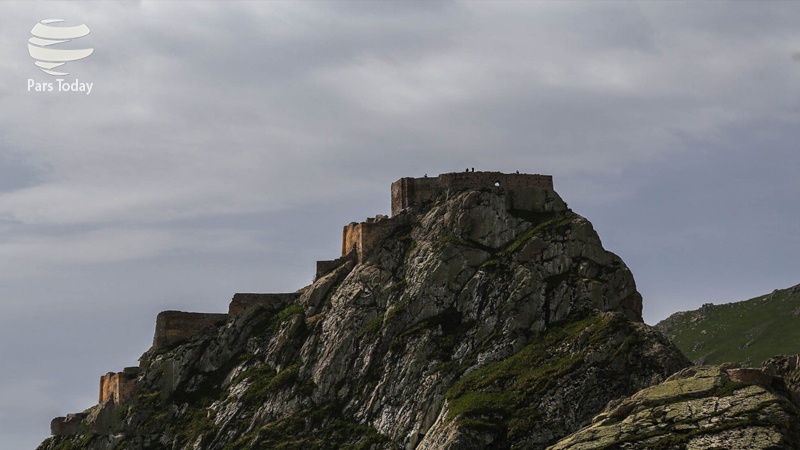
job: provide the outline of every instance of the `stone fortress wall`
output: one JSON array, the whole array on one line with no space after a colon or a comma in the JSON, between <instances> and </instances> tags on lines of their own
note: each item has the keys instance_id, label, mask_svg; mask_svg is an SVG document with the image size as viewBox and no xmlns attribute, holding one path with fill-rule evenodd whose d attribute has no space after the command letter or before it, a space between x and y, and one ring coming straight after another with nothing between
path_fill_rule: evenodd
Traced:
<instances>
[{"instance_id":1,"label":"stone fortress wall","mask_svg":"<svg viewBox=\"0 0 800 450\"><path fill-rule=\"evenodd\" d=\"M418 178L408 177L399 179L391 185L391 218L384 215L378 215L374 218L369 218L364 222L353 222L343 227L342 257L336 260L318 262L316 278L318 278L339 266L343 259L349 258L357 263L365 261L375 248L396 229L400 222L397 216L406 208L431 201L450 192L457 192L472 188L492 188L501 189L508 194L511 209L528 209L535 208L534 203L540 203L539 196L533 192L553 191L553 183L552 176L548 175L493 172L471 172L444 173L436 177L427 177Z\"/></svg>"},{"instance_id":2,"label":"stone fortress wall","mask_svg":"<svg viewBox=\"0 0 800 450\"><path fill-rule=\"evenodd\" d=\"M516 191L530 188L548 190L553 190L552 176L548 175L492 172L457 172L442 174L436 177L411 178L411 177L402 178L391 185L391 195L392 215L394 216L404 209L410 206L430 201L450 191L455 192L470 188L493 187L500 187L513 195Z\"/></svg>"},{"instance_id":3,"label":"stone fortress wall","mask_svg":"<svg viewBox=\"0 0 800 450\"><path fill-rule=\"evenodd\" d=\"M317 261L315 278L319 279L350 261L357 263L364 262L381 243L386 238L405 222L405 216L400 213L406 208L431 201L443 195L473 188L491 188L505 191L511 209L536 210L544 205L548 196L547 192L553 190L552 176L548 175L490 172L459 172L442 174L436 177L402 178L391 184L391 217L380 215L359 223L353 222L343 227L342 240L342 256L334 260ZM152 349L165 348L179 343L226 323L229 319L257 306L264 306L275 311L297 300L301 293L290 293L235 293L229 305L228 313L205 313L174 311L162 311L157 317ZM143 360L140 367L130 367L121 372L110 372L100 378L99 403L121 404L134 395L136 388L136 380L141 368L147 367L148 362ZM55 435L81 434L75 427L84 413L55 418L51 423L51 433Z\"/></svg>"},{"instance_id":4,"label":"stone fortress wall","mask_svg":"<svg viewBox=\"0 0 800 450\"><path fill-rule=\"evenodd\" d=\"M364 222L359 223L353 222L344 226L343 230L342 247L342 256L354 253L356 262L363 262L377 245L394 231L397 221L389 218L384 215L378 215L374 218L369 218Z\"/></svg>"},{"instance_id":5,"label":"stone fortress wall","mask_svg":"<svg viewBox=\"0 0 800 450\"><path fill-rule=\"evenodd\" d=\"M241 313L250 308L257 306L264 306L270 309L280 309L283 305L287 305L299 299L300 293L295 292L293 293L236 293L233 297L229 305L228 316L232 317Z\"/></svg>"},{"instance_id":6,"label":"stone fortress wall","mask_svg":"<svg viewBox=\"0 0 800 450\"><path fill-rule=\"evenodd\" d=\"M153 348L161 348L169 346L193 336L210 327L226 322L228 318L228 314L216 314L174 311L163 311L157 315L155 332L153 344Z\"/></svg>"},{"instance_id":7,"label":"stone fortress wall","mask_svg":"<svg viewBox=\"0 0 800 450\"><path fill-rule=\"evenodd\" d=\"M131 397L135 389L135 381L140 371L140 367L128 367L122 372L113 373L109 372L100 379L99 403L102 404L110 401L116 404L120 404Z\"/></svg>"}]
</instances>

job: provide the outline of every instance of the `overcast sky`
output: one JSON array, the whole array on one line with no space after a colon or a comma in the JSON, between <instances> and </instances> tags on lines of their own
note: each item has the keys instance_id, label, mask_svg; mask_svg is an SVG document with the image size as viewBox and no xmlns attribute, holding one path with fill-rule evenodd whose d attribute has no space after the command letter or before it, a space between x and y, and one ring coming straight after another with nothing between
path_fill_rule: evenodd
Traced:
<instances>
[{"instance_id":1,"label":"overcast sky","mask_svg":"<svg viewBox=\"0 0 800 450\"><path fill-rule=\"evenodd\" d=\"M32 449L49 434L49 419L96 404L99 376L134 365L151 343L156 314L163 309L223 312L234 292L291 292L312 281L315 260L339 256L342 225L389 211L389 185L399 177L430 175L464 169L553 174L556 189L573 209L593 222L606 248L620 255L632 270L644 300L645 319L650 325L679 310L744 299L800 283L800 176L800 3L549 2L304 2L220 3L188 2L0 3L0 448ZM90 93L28 91L28 83L58 83L36 67L26 48L32 27L43 19L65 19L65 25L87 24L91 34L64 45L95 50L87 59L66 63L64 81L94 84Z\"/></svg>"}]
</instances>

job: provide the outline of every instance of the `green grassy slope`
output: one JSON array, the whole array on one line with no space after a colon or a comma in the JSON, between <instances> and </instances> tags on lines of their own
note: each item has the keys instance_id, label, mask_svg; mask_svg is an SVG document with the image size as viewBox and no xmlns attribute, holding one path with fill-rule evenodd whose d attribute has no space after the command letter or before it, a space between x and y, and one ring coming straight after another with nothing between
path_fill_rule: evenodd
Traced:
<instances>
[{"instance_id":1,"label":"green grassy slope","mask_svg":"<svg viewBox=\"0 0 800 450\"><path fill-rule=\"evenodd\" d=\"M777 290L769 294L745 301L720 305L707 304L695 311L681 312L674 314L655 326L663 332L674 342L689 359L696 363L707 364L716 364L724 362L741 362L750 365L759 365L770 356L781 354L800 353L800 285L782 290Z\"/></svg>"}]
</instances>

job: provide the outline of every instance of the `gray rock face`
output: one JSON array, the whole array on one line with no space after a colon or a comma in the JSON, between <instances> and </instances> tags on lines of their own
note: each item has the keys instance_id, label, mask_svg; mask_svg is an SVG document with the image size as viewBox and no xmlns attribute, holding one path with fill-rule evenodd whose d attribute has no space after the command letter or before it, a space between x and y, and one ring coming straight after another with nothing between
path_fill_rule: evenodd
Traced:
<instances>
[{"instance_id":1,"label":"gray rock face","mask_svg":"<svg viewBox=\"0 0 800 450\"><path fill-rule=\"evenodd\" d=\"M51 450L65 441L86 449L143 448L196 449L267 448L457 449L542 448L585 425L608 402L659 382L689 363L663 336L641 323L641 299L629 270L617 256L604 250L589 221L569 210L554 191L531 191L531 197L510 199L500 188L449 193L426 207L411 207L400 213L400 226L363 263L347 263L303 289L298 301L278 311L257 307L233 319L213 333L170 348L148 352L134 399L116 409L117 422L103 433L54 437L39 448Z\"/></svg>"},{"instance_id":2,"label":"gray rock face","mask_svg":"<svg viewBox=\"0 0 800 450\"><path fill-rule=\"evenodd\" d=\"M548 449L553 450L582 450L615 448L628 449L678 449L697 450L714 448L727 449L795 449L800 447L800 418L798 414L797 389L787 384L784 378L769 373L776 373L775 367L788 368L783 363L792 358L796 369L797 355L790 357L776 357L762 369L709 366L688 368L672 376L664 383L645 389L626 399L612 403L599 415L595 417L592 425L564 439ZM778 374L789 375L777 369Z\"/></svg>"}]
</instances>

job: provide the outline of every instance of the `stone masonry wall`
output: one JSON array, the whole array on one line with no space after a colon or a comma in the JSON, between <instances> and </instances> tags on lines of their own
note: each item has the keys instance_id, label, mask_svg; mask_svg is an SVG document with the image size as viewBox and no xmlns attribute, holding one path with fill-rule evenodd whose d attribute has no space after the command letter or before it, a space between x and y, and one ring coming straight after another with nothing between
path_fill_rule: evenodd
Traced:
<instances>
[{"instance_id":1,"label":"stone masonry wall","mask_svg":"<svg viewBox=\"0 0 800 450\"><path fill-rule=\"evenodd\" d=\"M266 306L271 309L280 309L299 298L300 293L235 293L229 306L228 315L233 316L239 314L248 308L260 305Z\"/></svg>"},{"instance_id":2,"label":"stone masonry wall","mask_svg":"<svg viewBox=\"0 0 800 450\"><path fill-rule=\"evenodd\" d=\"M110 372L100 378L99 403L102 404L110 401L116 404L120 404L130 398L135 390L135 381L139 371L139 367L130 367L121 372L116 373Z\"/></svg>"},{"instance_id":3,"label":"stone masonry wall","mask_svg":"<svg viewBox=\"0 0 800 450\"><path fill-rule=\"evenodd\" d=\"M449 191L454 192L472 188L502 188L508 195L509 209L523 209L541 212L567 208L556 194L554 194L552 176L548 175L490 172L444 173L436 177L412 178L402 178L391 185L392 218L380 215L359 223L353 222L343 227L342 244L342 258L350 256L357 262L363 262L381 241L391 234L399 224L397 215L408 206L429 201ZM318 261L317 266L317 279L344 261L340 259L331 261Z\"/></svg>"},{"instance_id":4,"label":"stone masonry wall","mask_svg":"<svg viewBox=\"0 0 800 450\"><path fill-rule=\"evenodd\" d=\"M157 316L153 347L158 348L168 346L196 335L207 328L224 323L228 319L228 314L195 313L191 312L171 311L163 311Z\"/></svg>"},{"instance_id":5,"label":"stone masonry wall","mask_svg":"<svg viewBox=\"0 0 800 450\"><path fill-rule=\"evenodd\" d=\"M392 217L404 209L412 205L429 201L447 191L457 191L472 188L499 186L512 193L517 188L534 188L548 190L553 190L552 176L535 174L509 174L498 172L458 172L442 174L437 177L413 178L409 177L400 179L392 184L391 191Z\"/></svg>"},{"instance_id":6,"label":"stone masonry wall","mask_svg":"<svg viewBox=\"0 0 800 450\"><path fill-rule=\"evenodd\" d=\"M376 246L394 230L398 222L385 216L379 216L374 219L369 219L365 222L358 223L353 222L343 227L343 235L342 256L350 255L352 251L356 256L357 262L361 262L365 260Z\"/></svg>"},{"instance_id":7,"label":"stone masonry wall","mask_svg":"<svg viewBox=\"0 0 800 450\"><path fill-rule=\"evenodd\" d=\"M316 262L315 281L328 274L348 261L353 261L354 264L358 262L356 253L352 252L333 260L322 260ZM346 233L343 237L343 243L347 240Z\"/></svg>"}]
</instances>

